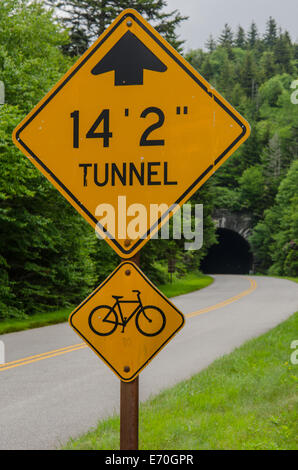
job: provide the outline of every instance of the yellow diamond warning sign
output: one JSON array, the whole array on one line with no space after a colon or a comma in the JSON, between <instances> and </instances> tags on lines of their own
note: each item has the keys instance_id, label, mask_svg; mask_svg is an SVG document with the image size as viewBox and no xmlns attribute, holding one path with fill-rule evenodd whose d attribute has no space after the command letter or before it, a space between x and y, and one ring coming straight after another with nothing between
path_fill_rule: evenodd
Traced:
<instances>
[{"instance_id":1,"label":"yellow diamond warning sign","mask_svg":"<svg viewBox=\"0 0 298 470\"><path fill-rule=\"evenodd\" d=\"M249 136L249 125L231 105L195 70L134 10L125 10L19 125L14 132L14 142L80 213L107 241L122 258L132 257L169 217L175 209L187 201L191 196L238 147ZM140 216L140 205L144 208ZM133 219L139 215L138 223Z\"/></svg>"},{"instance_id":2,"label":"yellow diamond warning sign","mask_svg":"<svg viewBox=\"0 0 298 470\"><path fill-rule=\"evenodd\" d=\"M149 280L134 263L126 261L117 267L115 271L70 315L69 320L71 326L82 338L106 363L122 381L132 381L152 359L173 337L184 325L184 316Z\"/></svg>"}]
</instances>

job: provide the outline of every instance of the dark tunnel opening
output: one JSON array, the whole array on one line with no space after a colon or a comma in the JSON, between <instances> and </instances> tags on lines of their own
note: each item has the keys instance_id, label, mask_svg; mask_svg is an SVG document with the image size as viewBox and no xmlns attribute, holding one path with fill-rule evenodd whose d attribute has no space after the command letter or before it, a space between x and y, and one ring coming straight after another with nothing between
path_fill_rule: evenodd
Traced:
<instances>
[{"instance_id":1,"label":"dark tunnel opening","mask_svg":"<svg viewBox=\"0 0 298 470\"><path fill-rule=\"evenodd\" d=\"M253 259L250 249L249 243L240 235L236 232L225 228L217 228L217 234L218 244L211 246L201 265L202 273L209 274L249 274L250 270L252 269Z\"/></svg>"}]
</instances>

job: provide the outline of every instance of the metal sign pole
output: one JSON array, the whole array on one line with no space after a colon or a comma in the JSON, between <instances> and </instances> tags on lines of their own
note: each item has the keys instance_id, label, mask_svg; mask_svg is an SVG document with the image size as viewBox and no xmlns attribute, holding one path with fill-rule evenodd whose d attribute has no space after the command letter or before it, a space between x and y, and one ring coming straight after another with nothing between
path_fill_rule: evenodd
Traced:
<instances>
[{"instance_id":1,"label":"metal sign pole","mask_svg":"<svg viewBox=\"0 0 298 470\"><path fill-rule=\"evenodd\" d=\"M139 419L139 377L137 376L133 381L129 382L120 381L120 450L138 450ZM140 267L140 250L136 255L128 260L126 259L121 261L131 261Z\"/></svg>"},{"instance_id":2,"label":"metal sign pole","mask_svg":"<svg viewBox=\"0 0 298 470\"><path fill-rule=\"evenodd\" d=\"M139 416L139 377L137 377L132 382L126 382L120 381L120 450L138 450L138 438Z\"/></svg>"}]
</instances>

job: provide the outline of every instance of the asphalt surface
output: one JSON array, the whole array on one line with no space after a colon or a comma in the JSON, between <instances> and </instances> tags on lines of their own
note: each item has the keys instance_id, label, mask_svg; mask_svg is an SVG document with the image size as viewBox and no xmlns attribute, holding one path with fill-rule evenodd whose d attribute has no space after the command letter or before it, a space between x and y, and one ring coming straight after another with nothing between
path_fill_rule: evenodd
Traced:
<instances>
[{"instance_id":1,"label":"asphalt surface","mask_svg":"<svg viewBox=\"0 0 298 470\"><path fill-rule=\"evenodd\" d=\"M119 411L120 381L101 360L87 347L81 346L82 342L67 323L0 336L5 345L6 363L0 367L0 449L53 449L61 447L71 437L76 437L95 426L98 420ZM242 343L267 331L286 319L298 309L298 287L294 282L275 278L246 276L216 275L212 285L203 290L173 298L173 303L187 315L186 325L144 370L140 376L140 399L144 400L163 389L189 377L207 366L217 358L230 352Z\"/></svg>"}]
</instances>

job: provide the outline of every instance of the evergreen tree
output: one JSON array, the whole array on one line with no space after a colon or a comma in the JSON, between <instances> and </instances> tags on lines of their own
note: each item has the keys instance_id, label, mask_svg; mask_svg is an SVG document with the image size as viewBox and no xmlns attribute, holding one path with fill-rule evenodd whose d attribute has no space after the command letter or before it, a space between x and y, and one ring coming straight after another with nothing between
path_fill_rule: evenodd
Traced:
<instances>
[{"instance_id":1,"label":"evergreen tree","mask_svg":"<svg viewBox=\"0 0 298 470\"><path fill-rule=\"evenodd\" d=\"M239 25L236 35L235 42L235 46L244 49L246 46L246 37L244 29L240 26Z\"/></svg>"},{"instance_id":2,"label":"evergreen tree","mask_svg":"<svg viewBox=\"0 0 298 470\"><path fill-rule=\"evenodd\" d=\"M281 178L290 165L290 163L287 158L284 157L282 149L281 140L277 132L269 139L268 145L265 148L262 156L262 160L264 168L264 172L267 178L268 183L273 181L277 179L279 184Z\"/></svg>"},{"instance_id":3,"label":"evergreen tree","mask_svg":"<svg viewBox=\"0 0 298 470\"><path fill-rule=\"evenodd\" d=\"M213 69L209 56L207 56L202 65L202 67L200 71L203 77L208 81L209 81L212 79L213 73Z\"/></svg>"},{"instance_id":4,"label":"evergreen tree","mask_svg":"<svg viewBox=\"0 0 298 470\"><path fill-rule=\"evenodd\" d=\"M257 80L257 76L256 65L253 56L251 52L247 52L243 65L241 72L240 78L241 84L247 96L251 97L252 99L255 95L256 86Z\"/></svg>"},{"instance_id":5,"label":"evergreen tree","mask_svg":"<svg viewBox=\"0 0 298 470\"><path fill-rule=\"evenodd\" d=\"M201 71L202 65L205 59L205 55L203 51L200 49L195 49L197 50L192 50L185 55L186 60L195 68Z\"/></svg>"},{"instance_id":6,"label":"evergreen tree","mask_svg":"<svg viewBox=\"0 0 298 470\"><path fill-rule=\"evenodd\" d=\"M263 169L263 173L265 178L266 186L266 196L265 194L267 208L268 207L273 204L276 193L281 180L282 158L282 154L280 141L279 137L277 133L275 133L272 138L269 139L269 143L265 148L261 156Z\"/></svg>"},{"instance_id":7,"label":"evergreen tree","mask_svg":"<svg viewBox=\"0 0 298 470\"><path fill-rule=\"evenodd\" d=\"M265 79L270 79L276 72L276 68L274 54L269 51L265 51L263 55L261 63L263 68L262 73Z\"/></svg>"},{"instance_id":8,"label":"evergreen tree","mask_svg":"<svg viewBox=\"0 0 298 470\"><path fill-rule=\"evenodd\" d=\"M270 16L266 24L266 31L264 37L265 44L270 47L272 47L275 45L277 38L277 24L275 20Z\"/></svg>"},{"instance_id":9,"label":"evergreen tree","mask_svg":"<svg viewBox=\"0 0 298 470\"><path fill-rule=\"evenodd\" d=\"M238 83L236 83L236 84L233 88L231 99L232 103L232 105L239 109L241 105L241 103L244 97L244 94L241 85Z\"/></svg>"},{"instance_id":10,"label":"evergreen tree","mask_svg":"<svg viewBox=\"0 0 298 470\"><path fill-rule=\"evenodd\" d=\"M230 99L233 86L234 79L233 72L234 72L232 62L226 58L223 63L221 69L218 79L218 87L220 92L224 94L227 99Z\"/></svg>"},{"instance_id":11,"label":"evergreen tree","mask_svg":"<svg viewBox=\"0 0 298 470\"><path fill-rule=\"evenodd\" d=\"M183 42L177 38L175 30L187 17L183 17L177 10L167 13L163 9L167 5L166 0L62 0L47 0L47 4L56 8L65 26L70 30L71 43L63 49L70 55L81 55L91 43L95 41L119 14L126 8L132 8L136 10L141 14L149 21L154 24L156 29L177 49L181 49Z\"/></svg>"},{"instance_id":12,"label":"evergreen tree","mask_svg":"<svg viewBox=\"0 0 298 470\"><path fill-rule=\"evenodd\" d=\"M206 47L208 52L211 53L216 49L216 42L212 35L211 33L208 39L205 44Z\"/></svg>"},{"instance_id":13,"label":"evergreen tree","mask_svg":"<svg viewBox=\"0 0 298 470\"><path fill-rule=\"evenodd\" d=\"M257 224L250 239L253 247L258 264L259 271L281 276L298 276L298 210L297 184L298 176L298 161L296 160L292 164L286 176L280 184L273 206L265 212L264 220Z\"/></svg>"},{"instance_id":14,"label":"evergreen tree","mask_svg":"<svg viewBox=\"0 0 298 470\"><path fill-rule=\"evenodd\" d=\"M261 166L259 165L254 165L244 170L239 180L240 197L239 198L242 210L249 210L252 215L253 213L255 217L260 218L262 215L265 207L264 200L265 184Z\"/></svg>"},{"instance_id":15,"label":"evergreen tree","mask_svg":"<svg viewBox=\"0 0 298 470\"><path fill-rule=\"evenodd\" d=\"M256 45L258 38L258 30L255 22L253 21L247 34L247 42L250 48L252 48Z\"/></svg>"},{"instance_id":16,"label":"evergreen tree","mask_svg":"<svg viewBox=\"0 0 298 470\"><path fill-rule=\"evenodd\" d=\"M220 36L218 41L219 45L220 45L229 49L230 48L232 48L233 44L233 33L229 25L226 23L222 32Z\"/></svg>"},{"instance_id":17,"label":"evergreen tree","mask_svg":"<svg viewBox=\"0 0 298 470\"><path fill-rule=\"evenodd\" d=\"M292 57L292 49L291 44L289 40L289 36L284 34L280 34L278 38L276 39L274 47L274 53L275 61L278 66L279 71L291 74L293 72L293 68L291 63Z\"/></svg>"}]
</instances>

